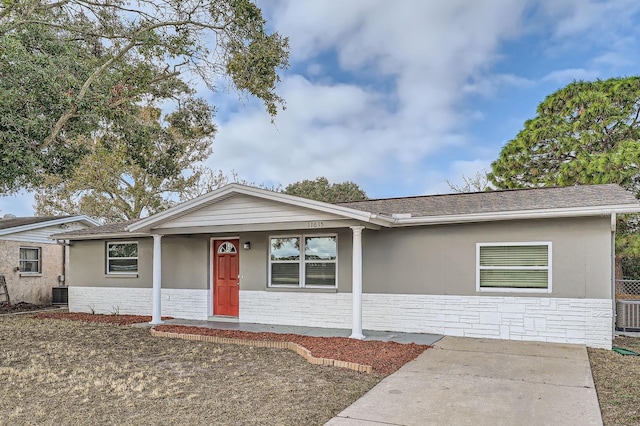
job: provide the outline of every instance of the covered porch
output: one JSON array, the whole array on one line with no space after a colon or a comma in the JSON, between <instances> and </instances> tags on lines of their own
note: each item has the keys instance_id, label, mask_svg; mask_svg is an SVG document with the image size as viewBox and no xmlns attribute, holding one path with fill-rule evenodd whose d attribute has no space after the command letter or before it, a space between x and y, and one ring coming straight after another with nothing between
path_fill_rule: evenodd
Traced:
<instances>
[{"instance_id":1,"label":"covered porch","mask_svg":"<svg viewBox=\"0 0 640 426\"><path fill-rule=\"evenodd\" d=\"M334 304L338 298L343 308L340 312L340 323L328 321L322 326L342 328L350 325L350 337L364 340L362 307L363 265L363 231L376 231L382 227L382 222L368 213L256 189L239 186L215 192L175 208L135 223L128 227L128 231L148 234L153 238L152 263L152 324L162 324L163 283L169 272L164 262L174 263L175 248L170 254L166 249L165 241L186 238L208 239L207 263L208 315L210 320L224 319L242 323L279 321L277 309L287 309L273 306L278 300L296 304L298 308L306 304L311 307L318 303ZM312 255L309 248L313 243L320 246L323 242L333 246L326 254ZM350 324L345 324L347 316L344 307L345 297L350 297ZM288 244L288 251L281 247L276 248L277 244ZM261 314L270 309L272 316ZM294 320L290 319L289 325L297 325ZM320 325L318 319L310 325ZM324 273L324 279L316 279ZM260 309L261 319L256 313Z\"/></svg>"},{"instance_id":2,"label":"covered porch","mask_svg":"<svg viewBox=\"0 0 640 426\"><path fill-rule=\"evenodd\" d=\"M286 237L301 235L301 230L290 230L288 234L277 228L270 232L256 234L248 230L238 235L217 236L207 233L210 248L208 256L210 260L208 279L209 291L209 319L218 324L230 324L242 322L243 313L241 290L246 294L252 294L256 292L270 292L282 294L292 292L304 297L304 294L315 294L317 298L336 293L350 293L351 300L352 320L350 338L365 339L362 327L362 280L363 274L362 251L362 235L366 227L362 225L354 225L345 229L331 228L319 234L314 232L315 239L319 239L318 235L331 235L333 240L343 237L347 230L350 234L350 244L340 240L340 246L349 246L344 255L337 253L334 268L334 286L319 286L295 287L287 284L279 285L272 283L271 276L263 276L256 281L254 275L258 275L255 258L259 258L258 263L268 263L267 258L274 256L269 253L269 245L265 250L265 235L279 235L278 240L298 239ZM152 296L152 325L162 324L163 240L164 234L152 234L153 239ZM235 301L235 309L220 309L221 303L215 298L224 298ZM338 262L350 275L347 283L343 272L338 279L336 270ZM265 272L272 275L271 263ZM260 244L247 235L263 240ZM344 265L346 256L349 255L348 265ZM236 266L229 266L229 262L235 261ZM229 257L229 261L222 259Z\"/></svg>"}]
</instances>

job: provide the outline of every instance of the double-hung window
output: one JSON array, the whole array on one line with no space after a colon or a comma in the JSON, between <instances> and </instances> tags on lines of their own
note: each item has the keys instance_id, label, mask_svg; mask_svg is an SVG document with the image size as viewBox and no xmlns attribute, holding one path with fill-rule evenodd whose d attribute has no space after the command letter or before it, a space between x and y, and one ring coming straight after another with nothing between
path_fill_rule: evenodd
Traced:
<instances>
[{"instance_id":1,"label":"double-hung window","mask_svg":"<svg viewBox=\"0 0 640 426\"><path fill-rule=\"evenodd\" d=\"M138 272L138 242L108 242L107 245L106 270L107 274L134 274Z\"/></svg>"},{"instance_id":2,"label":"double-hung window","mask_svg":"<svg viewBox=\"0 0 640 426\"><path fill-rule=\"evenodd\" d=\"M42 272L41 267L41 249L38 247L20 247L19 260L19 266L21 273L26 274L39 274Z\"/></svg>"},{"instance_id":3,"label":"double-hung window","mask_svg":"<svg viewBox=\"0 0 640 426\"><path fill-rule=\"evenodd\" d=\"M269 287L304 287L335 288L337 284L337 235L297 235L293 236L270 237L269 271Z\"/></svg>"},{"instance_id":4,"label":"double-hung window","mask_svg":"<svg viewBox=\"0 0 640 426\"><path fill-rule=\"evenodd\" d=\"M477 285L477 291L504 291L527 292L551 292L552 276L552 242L525 242L523 243L478 243L476 247Z\"/></svg>"}]
</instances>

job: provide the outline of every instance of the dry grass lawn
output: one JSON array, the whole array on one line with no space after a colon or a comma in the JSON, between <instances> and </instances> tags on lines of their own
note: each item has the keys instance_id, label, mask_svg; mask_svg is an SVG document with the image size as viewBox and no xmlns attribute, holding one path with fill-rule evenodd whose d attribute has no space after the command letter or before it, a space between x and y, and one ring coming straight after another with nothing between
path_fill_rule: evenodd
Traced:
<instances>
[{"instance_id":1,"label":"dry grass lawn","mask_svg":"<svg viewBox=\"0 0 640 426\"><path fill-rule=\"evenodd\" d=\"M603 419L604 425L640 425L640 356L623 356L613 351L589 348L588 352ZM614 346L622 347L640 353L640 338L619 337L614 340Z\"/></svg>"},{"instance_id":2,"label":"dry grass lawn","mask_svg":"<svg viewBox=\"0 0 640 426\"><path fill-rule=\"evenodd\" d=\"M205 425L223 424L262 425L321 425L378 383L379 377L338 368L311 365L295 353L284 350L204 343L151 337L147 328L121 327L113 325L54 320L37 320L22 315L0 317L0 424L72 425L77 424L170 425L174 424Z\"/></svg>"}]
</instances>

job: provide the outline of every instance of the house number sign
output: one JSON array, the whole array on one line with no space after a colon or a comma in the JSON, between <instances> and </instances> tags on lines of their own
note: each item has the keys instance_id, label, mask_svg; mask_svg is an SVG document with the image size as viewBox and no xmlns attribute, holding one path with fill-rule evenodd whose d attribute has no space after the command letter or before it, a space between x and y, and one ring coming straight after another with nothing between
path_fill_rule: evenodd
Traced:
<instances>
[{"instance_id":1,"label":"house number sign","mask_svg":"<svg viewBox=\"0 0 640 426\"><path fill-rule=\"evenodd\" d=\"M312 228L314 229L319 228L323 228L324 226L324 222L322 221L311 221L307 222L307 228Z\"/></svg>"}]
</instances>

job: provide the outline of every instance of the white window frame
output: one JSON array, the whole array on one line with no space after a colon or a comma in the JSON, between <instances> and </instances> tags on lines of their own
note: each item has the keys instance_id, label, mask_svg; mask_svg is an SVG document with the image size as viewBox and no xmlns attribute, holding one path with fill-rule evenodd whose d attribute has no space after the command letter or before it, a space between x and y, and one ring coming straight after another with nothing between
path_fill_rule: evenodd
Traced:
<instances>
[{"instance_id":1,"label":"white window frame","mask_svg":"<svg viewBox=\"0 0 640 426\"><path fill-rule=\"evenodd\" d=\"M137 275L139 271L140 264L139 259L139 246L138 241L107 241L106 245L105 256L105 271L107 275ZM109 257L109 246L112 244L134 244L137 246L137 250L138 256L134 257L119 257L115 258ZM109 265L110 259L137 259L137 267L136 271L124 271L120 272L116 271L109 271Z\"/></svg>"},{"instance_id":2,"label":"white window frame","mask_svg":"<svg viewBox=\"0 0 640 426\"><path fill-rule=\"evenodd\" d=\"M268 288L295 288L338 289L338 257L338 233L314 233L312 234L296 234L274 235L269 235L268 240ZM336 242L336 260L319 260L307 261L305 258L305 237L334 237ZM335 263L335 286L310 285L306 285L305 280L305 269L307 263ZM276 238L300 238L300 260L278 261L272 261L271 256L271 239ZM299 263L299 281L298 285L277 284L272 284L272 263Z\"/></svg>"},{"instance_id":3,"label":"white window frame","mask_svg":"<svg viewBox=\"0 0 640 426\"><path fill-rule=\"evenodd\" d=\"M37 246L19 246L19 265L20 275L33 276L42 275L42 248ZM38 267L36 272L28 271L22 271L22 261L28 261L32 262L35 260L29 259L23 259L21 255L23 249L30 250L37 250L38 254L37 263Z\"/></svg>"},{"instance_id":4,"label":"white window frame","mask_svg":"<svg viewBox=\"0 0 640 426\"><path fill-rule=\"evenodd\" d=\"M548 241L534 242L529 241L527 242L504 242L476 243L476 292L499 292L530 293L552 293L552 257L552 242ZM480 249L487 246L547 246L548 263L547 266L480 266ZM547 288L527 288L505 287L481 287L480 282L480 270L547 270Z\"/></svg>"}]
</instances>

